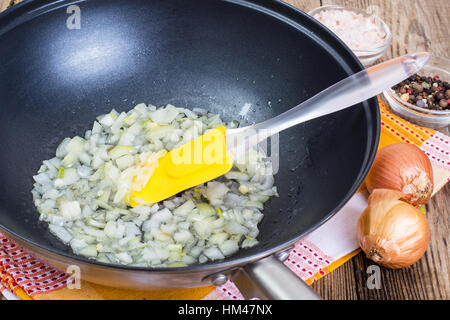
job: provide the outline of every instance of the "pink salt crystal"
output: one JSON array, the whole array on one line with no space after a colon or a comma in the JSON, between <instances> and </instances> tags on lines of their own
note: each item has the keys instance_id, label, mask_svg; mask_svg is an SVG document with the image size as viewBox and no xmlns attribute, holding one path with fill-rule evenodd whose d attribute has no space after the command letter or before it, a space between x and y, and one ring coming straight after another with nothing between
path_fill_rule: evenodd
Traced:
<instances>
[{"instance_id":1,"label":"pink salt crystal","mask_svg":"<svg viewBox=\"0 0 450 320\"><path fill-rule=\"evenodd\" d=\"M315 18L331 30L353 50L371 50L383 45L386 37L386 35L375 23L373 19L365 17L361 14L346 10L324 10L314 15Z\"/></svg>"}]
</instances>

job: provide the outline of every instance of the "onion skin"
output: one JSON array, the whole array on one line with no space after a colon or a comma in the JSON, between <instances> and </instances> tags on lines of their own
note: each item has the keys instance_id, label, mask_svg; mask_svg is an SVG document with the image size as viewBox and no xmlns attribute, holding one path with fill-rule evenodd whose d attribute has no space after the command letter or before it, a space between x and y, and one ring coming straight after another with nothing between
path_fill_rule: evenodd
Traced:
<instances>
[{"instance_id":1,"label":"onion skin","mask_svg":"<svg viewBox=\"0 0 450 320\"><path fill-rule=\"evenodd\" d=\"M426 204L430 198L433 190L433 172L431 163L425 153L416 146L408 143L396 143L383 148L378 151L371 169L365 181L368 190L371 194L375 189L390 189L399 191L404 194L402 200L415 205Z\"/></svg>"},{"instance_id":2,"label":"onion skin","mask_svg":"<svg viewBox=\"0 0 450 320\"><path fill-rule=\"evenodd\" d=\"M401 192L385 189L375 189L369 198L369 205L360 216L357 226L357 237L362 250L364 251L367 257L382 266L389 268L396 269L410 266L419 260L424 254L429 243L430 235L429 226L425 215L417 208L401 200L404 196Z\"/></svg>"}]
</instances>

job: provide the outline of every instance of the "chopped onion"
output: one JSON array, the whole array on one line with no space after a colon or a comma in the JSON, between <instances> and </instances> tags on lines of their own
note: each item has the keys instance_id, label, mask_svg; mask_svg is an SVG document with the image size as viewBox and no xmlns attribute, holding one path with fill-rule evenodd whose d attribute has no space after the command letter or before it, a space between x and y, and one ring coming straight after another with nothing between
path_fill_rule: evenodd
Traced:
<instances>
[{"instance_id":1,"label":"chopped onion","mask_svg":"<svg viewBox=\"0 0 450 320\"><path fill-rule=\"evenodd\" d=\"M133 262L133 260L131 256L126 252L116 253L116 258L117 258L124 264L129 264Z\"/></svg>"},{"instance_id":2,"label":"chopped onion","mask_svg":"<svg viewBox=\"0 0 450 320\"><path fill-rule=\"evenodd\" d=\"M49 230L64 243L68 243L72 240L72 236L64 227L55 225L53 224L49 224Z\"/></svg>"},{"instance_id":3,"label":"chopped onion","mask_svg":"<svg viewBox=\"0 0 450 320\"><path fill-rule=\"evenodd\" d=\"M80 205L78 201L65 201L61 203L60 208L61 213L64 218L70 221L71 220L75 220L81 218L81 210Z\"/></svg>"},{"instance_id":4,"label":"chopped onion","mask_svg":"<svg viewBox=\"0 0 450 320\"><path fill-rule=\"evenodd\" d=\"M213 199L219 200L223 199L223 198L229 190L224 184L216 181L212 181L207 183L206 196L209 200L215 200Z\"/></svg>"},{"instance_id":5,"label":"chopped onion","mask_svg":"<svg viewBox=\"0 0 450 320\"><path fill-rule=\"evenodd\" d=\"M193 201L191 200L189 200L174 210L173 213L178 216L187 216L187 214L191 212L195 207L195 205Z\"/></svg>"},{"instance_id":6,"label":"chopped onion","mask_svg":"<svg viewBox=\"0 0 450 320\"><path fill-rule=\"evenodd\" d=\"M239 250L239 246L237 242L238 241L228 240L227 240L223 242L223 243L219 245L219 248L224 255L227 256L228 256L238 251Z\"/></svg>"},{"instance_id":7,"label":"chopped onion","mask_svg":"<svg viewBox=\"0 0 450 320\"><path fill-rule=\"evenodd\" d=\"M79 251L78 254L88 257L92 258L97 256L98 253L96 245L88 245Z\"/></svg>"},{"instance_id":8,"label":"chopped onion","mask_svg":"<svg viewBox=\"0 0 450 320\"><path fill-rule=\"evenodd\" d=\"M162 108L158 109L150 114L150 118L151 118L153 122L163 124L168 124L175 120L175 119L179 113L179 110L175 107L169 104L164 108Z\"/></svg>"},{"instance_id":9,"label":"chopped onion","mask_svg":"<svg viewBox=\"0 0 450 320\"><path fill-rule=\"evenodd\" d=\"M123 170L129 167L133 166L134 162L135 161L133 156L129 154L122 156L117 159L116 158L116 163L119 169L122 170Z\"/></svg>"},{"instance_id":10,"label":"chopped onion","mask_svg":"<svg viewBox=\"0 0 450 320\"><path fill-rule=\"evenodd\" d=\"M134 208L127 207L131 190L140 190L150 178L158 164L157 160L169 151L203 134L208 130L224 124L218 115L211 114L203 109L189 110L168 105L160 109L150 105L138 104L131 111L119 113L115 110L98 118L84 135L64 139L57 148L55 157L45 160L34 177L33 200L40 214L40 220L48 223L50 232L71 248L74 253L106 263L153 267L174 267L222 259L235 253L241 248L247 248L257 244L258 224L262 218L263 203L277 193L271 173L271 165L260 151L252 150L224 176L187 190L160 203L151 205L142 204ZM228 127L238 126L235 120Z\"/></svg>"},{"instance_id":11,"label":"chopped onion","mask_svg":"<svg viewBox=\"0 0 450 320\"><path fill-rule=\"evenodd\" d=\"M180 230L174 234L174 240L177 242L181 243L185 243L189 241L193 238L193 236L189 231L185 230Z\"/></svg>"},{"instance_id":12,"label":"chopped onion","mask_svg":"<svg viewBox=\"0 0 450 320\"><path fill-rule=\"evenodd\" d=\"M224 256L220 250L215 246L213 246L208 248L203 251L205 256L214 261L214 260L223 259L224 257Z\"/></svg>"}]
</instances>

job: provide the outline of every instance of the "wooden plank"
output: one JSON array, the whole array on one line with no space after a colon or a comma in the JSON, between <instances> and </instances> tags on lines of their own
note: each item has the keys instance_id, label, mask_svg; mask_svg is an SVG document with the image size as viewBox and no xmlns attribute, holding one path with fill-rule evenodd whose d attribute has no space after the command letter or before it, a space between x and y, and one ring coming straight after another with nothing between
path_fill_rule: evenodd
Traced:
<instances>
[{"instance_id":1,"label":"wooden plank","mask_svg":"<svg viewBox=\"0 0 450 320\"><path fill-rule=\"evenodd\" d=\"M437 55L450 58L450 25L449 21L450 1L434 0L429 0L425 1L415 1L415 6L418 18L419 24L421 27L423 33L426 49Z\"/></svg>"},{"instance_id":2,"label":"wooden plank","mask_svg":"<svg viewBox=\"0 0 450 320\"><path fill-rule=\"evenodd\" d=\"M285 2L305 12L308 12L317 7L321 6L321 1L319 0L285 0Z\"/></svg>"},{"instance_id":3,"label":"wooden plank","mask_svg":"<svg viewBox=\"0 0 450 320\"><path fill-rule=\"evenodd\" d=\"M0 0L0 12L1 12L8 8L10 4L10 0Z\"/></svg>"},{"instance_id":4,"label":"wooden plank","mask_svg":"<svg viewBox=\"0 0 450 320\"><path fill-rule=\"evenodd\" d=\"M358 291L354 289L357 287L356 269L353 263L352 264L352 259L321 279L312 284L312 288L318 295L324 299L334 299L359 300Z\"/></svg>"}]
</instances>

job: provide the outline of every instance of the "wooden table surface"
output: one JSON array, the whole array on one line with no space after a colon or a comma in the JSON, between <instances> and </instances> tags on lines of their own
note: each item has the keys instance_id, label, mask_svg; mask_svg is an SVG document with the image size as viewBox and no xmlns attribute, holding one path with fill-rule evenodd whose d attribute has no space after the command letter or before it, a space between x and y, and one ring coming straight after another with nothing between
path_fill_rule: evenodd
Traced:
<instances>
[{"instance_id":1,"label":"wooden table surface","mask_svg":"<svg viewBox=\"0 0 450 320\"><path fill-rule=\"evenodd\" d=\"M450 183L438 193L430 200L427 206L427 216L431 230L431 240L425 256L417 263L410 267L398 270L391 270L381 267L381 289L367 289L366 282L369 276L366 272L367 267L374 264L361 253L331 273L313 284L313 288L323 299L349 299L353 300L364 299L450 299L450 266L448 242L449 238L450 212ZM288 3L306 12L321 5L336 4L360 8L375 14L385 21L390 28L393 36L393 40L384 59L419 51L430 51L437 55L450 58L450 22L449 18L450 6L450 0L284 0ZM20 1L10 0L0 0L0 11ZM444 133L449 134L449 127L440 130Z\"/></svg>"}]
</instances>

